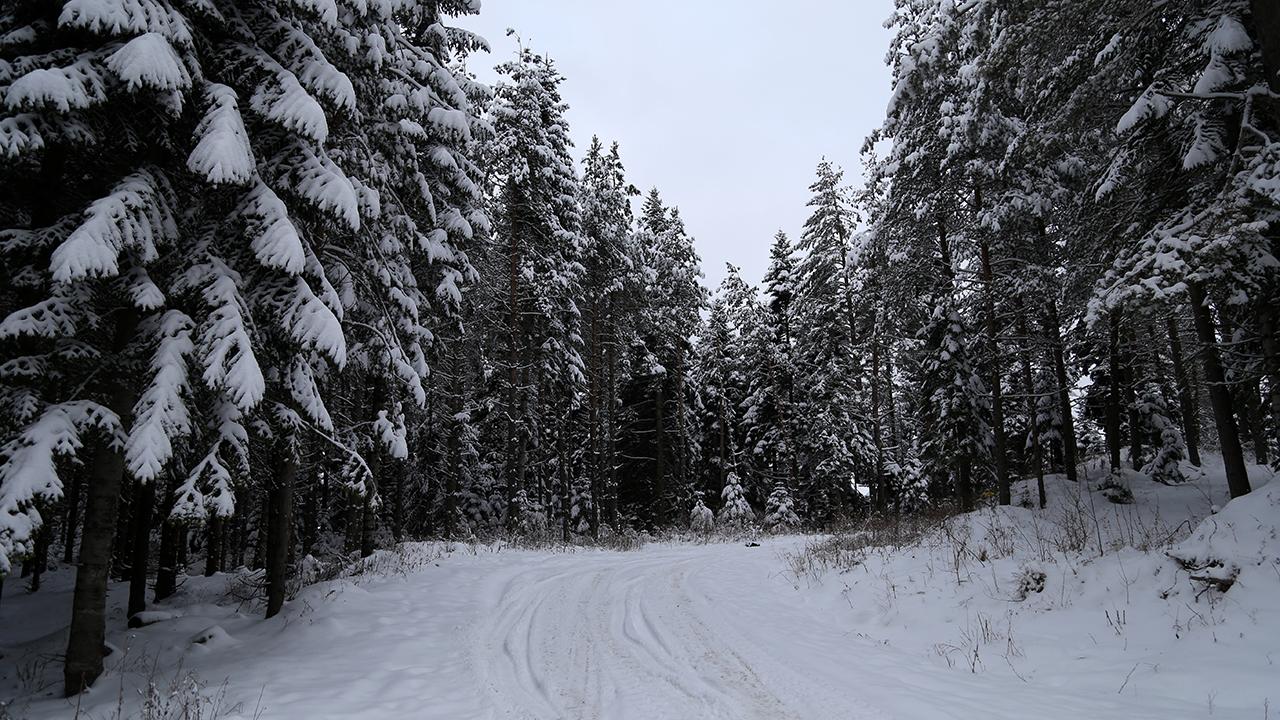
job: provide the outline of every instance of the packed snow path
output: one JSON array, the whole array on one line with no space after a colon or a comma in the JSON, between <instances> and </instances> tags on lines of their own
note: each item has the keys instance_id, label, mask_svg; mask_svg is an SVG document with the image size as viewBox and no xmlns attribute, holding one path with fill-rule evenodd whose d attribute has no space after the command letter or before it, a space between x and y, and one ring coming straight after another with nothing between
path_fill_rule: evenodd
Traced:
<instances>
[{"instance_id":1,"label":"packed snow path","mask_svg":"<svg viewBox=\"0 0 1280 720\"><path fill-rule=\"evenodd\" d=\"M844 627L837 609L824 602L810 605L785 574L777 553L791 543L783 541L752 549L739 544L649 548L633 553L580 553L540 558L489 586L494 605L481 611L474 650L489 704L487 717L547 720L565 718L636 720L708 718L740 719L933 718L1021 717L1032 707L1040 717L1180 717L1185 708L1162 708L1158 699L1147 697L1140 703L1115 697L1077 695L1067 683L1012 686L963 671L947 669L872 641Z\"/></svg>"},{"instance_id":2,"label":"packed snow path","mask_svg":"<svg viewBox=\"0 0 1280 720\"><path fill-rule=\"evenodd\" d=\"M750 548L740 543L652 545L634 552L544 551L411 545L401 554L379 552L364 576L309 586L275 618L264 621L256 609L225 604L230 575L188 578L178 598L157 622L139 630L113 630L107 673L81 702L80 718L115 718L121 698L128 718L148 683L173 689L172 676L195 672L208 693L223 693L221 720L434 718L440 720L709 719L828 720L1038 717L1053 720L1207 717L1203 692L1176 697L1205 667L1194 657L1176 658L1134 637L1135 655L1107 656L1067 608L1040 615L1046 624L1024 626L1018 641L1037 661L1018 656L1006 667L999 648L984 648L984 668L971 673L967 660L950 666L931 648L966 630L970 610L943 591L912 590L909 576L920 572L906 553L891 577L832 571L815 587L790 575L784 556L812 539L779 537ZM64 636L39 618L64 618L69 604L69 575L59 571L39 594L5 593L5 612L29 621L0 625L0 642L13 669L53 656ZM56 697L57 667L46 664L46 684L35 693L25 684L9 715L41 720L71 716L76 706ZM1253 699L1225 708L1239 691L1224 692L1213 717L1256 718ZM1275 668L1267 666L1242 676L1243 687L1263 692ZM112 589L110 624L122 628L124 587ZM1101 617L1104 606L1081 595L1076 610ZM890 643L891 628L923 636L913 643ZM1266 628L1248 628L1265 646ZM0 681L11 682L17 672L6 669ZM1096 577L1089 585L1101 592L1106 584Z\"/></svg>"}]
</instances>

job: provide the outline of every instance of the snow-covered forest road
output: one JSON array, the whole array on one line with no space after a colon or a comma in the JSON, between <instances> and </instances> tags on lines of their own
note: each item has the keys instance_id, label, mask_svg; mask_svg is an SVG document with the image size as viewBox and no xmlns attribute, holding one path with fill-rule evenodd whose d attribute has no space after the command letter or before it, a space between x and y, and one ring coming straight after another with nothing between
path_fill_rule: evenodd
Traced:
<instances>
[{"instance_id":1,"label":"snow-covered forest road","mask_svg":"<svg viewBox=\"0 0 1280 720\"><path fill-rule=\"evenodd\" d=\"M174 599L143 617L146 627L124 630L125 585L113 585L109 602L107 674L84 696L66 701L57 695L57 667L48 661L62 645L72 578L65 568L52 573L39 594L5 587L4 617L25 618L22 623L0 623L0 694L16 697L0 718L183 717L179 712L144 714L145 703L177 705L198 694L206 698L201 717L219 720L428 718L441 720L956 719L1256 718L1269 712L1280 613L1272 603L1280 576L1266 559L1248 561L1236 589L1219 600L1186 583L1164 551L1037 555L1036 546L1065 527L1057 512L1007 508L973 513L914 545L851 554L823 566L806 547L831 543L818 536L764 538L754 547L742 542L656 542L628 552L580 548L515 549L505 544L410 543L375 554L333 579L306 586L274 617L263 621L257 602L240 600L252 574L188 575ZM1266 489L1216 515L1221 557L1270 557L1280 489ZM1159 509L1173 523L1210 496L1195 487L1138 487L1141 518ZM1104 507L1094 532L1134 532L1138 516ZM1054 482L1054 506L1070 516L1072 486ZM1042 586L1021 595L1017 589L1028 568L1041 572Z\"/></svg>"},{"instance_id":2,"label":"snow-covered forest road","mask_svg":"<svg viewBox=\"0 0 1280 720\"><path fill-rule=\"evenodd\" d=\"M780 556L798 541L782 539L754 549L736 543L651 548L629 553L586 553L522 559L485 591L494 604L480 611L473 644L485 698L485 718L673 718L775 719L1020 717L1034 706L1036 717L1181 717L1153 705L1150 697L1140 704L1104 696L1082 696L1067 684L1011 684L986 676L948 668L869 639L841 623L827 595L798 591Z\"/></svg>"}]
</instances>

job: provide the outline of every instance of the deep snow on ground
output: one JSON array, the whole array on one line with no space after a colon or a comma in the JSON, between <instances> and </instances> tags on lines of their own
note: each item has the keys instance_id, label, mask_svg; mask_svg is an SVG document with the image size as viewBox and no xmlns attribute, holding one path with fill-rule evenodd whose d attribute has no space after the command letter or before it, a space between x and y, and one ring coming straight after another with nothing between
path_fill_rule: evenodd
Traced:
<instances>
[{"instance_id":1,"label":"deep snow on ground","mask_svg":"<svg viewBox=\"0 0 1280 720\"><path fill-rule=\"evenodd\" d=\"M635 552L519 550L504 546L414 544L375 555L359 575L306 587L279 617L261 621L259 607L234 600L239 576L195 577L141 629L123 630L123 587L112 594L109 671L78 705L82 718L139 717L149 683L157 686L149 702L173 707L197 688L220 707L202 718L709 718L1266 718L1280 700L1280 540L1280 482L1258 490L1200 524L1212 505L1227 505L1219 469L1209 465L1206 476L1181 487L1158 486L1141 477L1128 478L1138 502L1122 506L1053 476L1048 511L1002 507L955 518L907 548L864 548L867 536L771 538L752 548L741 542L651 544ZM77 702L56 698L61 669L49 660L63 644L71 574L61 571L38 594L25 594L16 578L8 581L0 613L0 698L11 697L9 715L34 719L74 717ZM1189 578L1208 572L1236 578L1226 593ZM1222 560L1223 568L1189 571L1165 554L1170 549L1191 564ZM1254 486L1262 486L1271 473L1254 467Z\"/></svg>"}]
</instances>

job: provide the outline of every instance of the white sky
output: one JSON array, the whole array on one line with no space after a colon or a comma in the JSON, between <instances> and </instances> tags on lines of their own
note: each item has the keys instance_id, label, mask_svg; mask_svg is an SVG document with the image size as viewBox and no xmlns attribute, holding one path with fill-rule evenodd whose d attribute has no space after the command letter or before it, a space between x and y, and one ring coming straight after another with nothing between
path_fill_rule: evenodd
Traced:
<instances>
[{"instance_id":1,"label":"white sky","mask_svg":"<svg viewBox=\"0 0 1280 720\"><path fill-rule=\"evenodd\" d=\"M881 26L892 10L892 0L646 0L483 0L483 13L459 23L487 37L494 51L493 57L475 56L470 63L483 82L493 82L492 65L514 56L517 39L504 36L508 27L515 29L528 47L550 56L566 79L562 88L578 159L595 133L606 143L618 140L629 180L644 192L656 184L668 204L678 205L697 246L711 288L722 278L726 261L741 267L748 282L759 282L767 266L769 244L779 228L798 238L816 165L823 156L845 167L847 180L857 181L861 174L860 149L864 136L881 122L890 92L888 71L883 62L891 34Z\"/></svg>"}]
</instances>

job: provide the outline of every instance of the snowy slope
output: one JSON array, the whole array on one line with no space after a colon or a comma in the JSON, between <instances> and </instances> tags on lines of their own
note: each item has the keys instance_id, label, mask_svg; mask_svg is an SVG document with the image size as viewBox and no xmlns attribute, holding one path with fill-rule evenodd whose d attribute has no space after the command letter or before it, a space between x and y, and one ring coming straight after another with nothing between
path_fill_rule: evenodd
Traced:
<instances>
[{"instance_id":1,"label":"snowy slope","mask_svg":"<svg viewBox=\"0 0 1280 720\"><path fill-rule=\"evenodd\" d=\"M1014 507L962 516L910 548L850 551L839 565L821 563L823 538L787 537L746 548L742 543L660 544L625 553L585 550L558 552L425 544L376 555L367 573L306 588L277 619L261 621L255 607L238 606L225 595L233 576L190 579L159 623L114 634L110 671L81 703L82 717L140 716L148 681L172 704L198 682L224 718L928 718L1260 718L1280 697L1280 566L1276 566L1280 485L1261 489L1210 518L1218 532L1190 534L1190 520L1223 499L1213 479L1173 489L1134 481L1138 504L1120 507L1051 477L1052 506L1043 512ZM0 611L0 697L21 694L7 710L13 717L64 718L76 712L68 701L29 693L40 684L39 661L57 650L61 632L42 623L42 605L10 584ZM1236 586L1223 593L1196 583L1164 551L1190 535L1181 548L1188 554L1239 557ZM1084 541L1072 527L1071 497L1093 504ZM1122 541L1158 536L1162 542L1143 552ZM57 664L48 662L43 679L56 692ZM59 598L57 573L45 600ZM1042 573L1043 587L1023 582Z\"/></svg>"}]
</instances>

